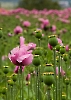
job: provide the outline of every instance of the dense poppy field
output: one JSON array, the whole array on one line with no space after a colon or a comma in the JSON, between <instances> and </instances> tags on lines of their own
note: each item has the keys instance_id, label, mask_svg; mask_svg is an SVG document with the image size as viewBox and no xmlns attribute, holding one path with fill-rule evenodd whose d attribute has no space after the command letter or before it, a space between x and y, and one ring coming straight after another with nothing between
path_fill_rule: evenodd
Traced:
<instances>
[{"instance_id":1,"label":"dense poppy field","mask_svg":"<svg viewBox=\"0 0 71 100\"><path fill-rule=\"evenodd\" d=\"M0 9L0 100L71 100L71 36L71 8L69 8L62 10L48 10L46 9L38 11L39 10L34 9L30 11L22 8L18 8L12 10Z\"/></svg>"}]
</instances>

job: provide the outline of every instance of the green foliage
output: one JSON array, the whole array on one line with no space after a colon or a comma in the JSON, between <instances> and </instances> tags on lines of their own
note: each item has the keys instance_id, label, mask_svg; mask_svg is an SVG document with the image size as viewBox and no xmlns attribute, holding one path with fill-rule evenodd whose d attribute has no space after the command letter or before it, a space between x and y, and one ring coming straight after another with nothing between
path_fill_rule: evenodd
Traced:
<instances>
[{"instance_id":1,"label":"green foliage","mask_svg":"<svg viewBox=\"0 0 71 100\"><path fill-rule=\"evenodd\" d=\"M60 9L60 5L55 1L54 3L52 0L21 0L19 3L19 7L25 8L31 10L32 9L36 9L41 10L45 8L48 9Z\"/></svg>"}]
</instances>

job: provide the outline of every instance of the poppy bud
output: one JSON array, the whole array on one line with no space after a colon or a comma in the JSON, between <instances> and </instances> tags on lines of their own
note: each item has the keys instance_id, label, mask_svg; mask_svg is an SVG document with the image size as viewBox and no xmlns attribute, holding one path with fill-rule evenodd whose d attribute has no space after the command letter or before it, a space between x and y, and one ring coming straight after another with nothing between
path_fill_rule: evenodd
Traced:
<instances>
[{"instance_id":1,"label":"poppy bud","mask_svg":"<svg viewBox=\"0 0 71 100\"><path fill-rule=\"evenodd\" d=\"M31 76L29 73L26 78L26 81L30 81L29 80Z\"/></svg>"}]
</instances>

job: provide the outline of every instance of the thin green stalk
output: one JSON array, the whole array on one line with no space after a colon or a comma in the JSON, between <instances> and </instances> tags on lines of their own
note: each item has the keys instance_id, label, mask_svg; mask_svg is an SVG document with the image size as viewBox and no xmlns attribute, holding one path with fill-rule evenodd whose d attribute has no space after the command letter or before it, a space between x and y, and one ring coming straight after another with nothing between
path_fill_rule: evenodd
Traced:
<instances>
[{"instance_id":1,"label":"thin green stalk","mask_svg":"<svg viewBox=\"0 0 71 100\"><path fill-rule=\"evenodd\" d=\"M8 99L10 99L10 85L8 85Z\"/></svg>"},{"instance_id":2,"label":"thin green stalk","mask_svg":"<svg viewBox=\"0 0 71 100\"><path fill-rule=\"evenodd\" d=\"M50 91L50 89L47 89L47 100L51 100Z\"/></svg>"},{"instance_id":3,"label":"thin green stalk","mask_svg":"<svg viewBox=\"0 0 71 100\"><path fill-rule=\"evenodd\" d=\"M66 71L65 69L66 75L67 76L68 69L67 68L67 62L65 62L66 68L65 67Z\"/></svg>"},{"instance_id":4,"label":"thin green stalk","mask_svg":"<svg viewBox=\"0 0 71 100\"><path fill-rule=\"evenodd\" d=\"M66 100L68 100L68 85L66 85Z\"/></svg>"},{"instance_id":5,"label":"thin green stalk","mask_svg":"<svg viewBox=\"0 0 71 100\"><path fill-rule=\"evenodd\" d=\"M7 85L7 77L5 73L5 87L8 88ZM6 100L7 100L7 92L6 94Z\"/></svg>"},{"instance_id":6,"label":"thin green stalk","mask_svg":"<svg viewBox=\"0 0 71 100\"><path fill-rule=\"evenodd\" d=\"M38 40L38 47L42 46L41 45L41 42L39 38Z\"/></svg>"},{"instance_id":7,"label":"thin green stalk","mask_svg":"<svg viewBox=\"0 0 71 100\"><path fill-rule=\"evenodd\" d=\"M60 80L61 84L61 93L60 91L61 95L60 93L61 97L60 96L61 99L62 100L62 96L63 84L63 76L61 76L61 82ZM61 57L61 69L62 67L62 55Z\"/></svg>"},{"instance_id":8,"label":"thin green stalk","mask_svg":"<svg viewBox=\"0 0 71 100\"><path fill-rule=\"evenodd\" d=\"M31 86L32 98L33 96L33 83L32 76L32 72L31 75Z\"/></svg>"},{"instance_id":9,"label":"thin green stalk","mask_svg":"<svg viewBox=\"0 0 71 100\"><path fill-rule=\"evenodd\" d=\"M24 77L24 73L21 74L22 78L22 87L21 85L22 89L22 100L24 100L24 94L23 90L24 82L23 84Z\"/></svg>"},{"instance_id":10,"label":"thin green stalk","mask_svg":"<svg viewBox=\"0 0 71 100\"><path fill-rule=\"evenodd\" d=\"M55 94L54 92L55 98L54 96L55 99L53 100L57 100L57 81L56 68L56 51L54 47L54 69L55 81L54 89L55 91L54 90Z\"/></svg>"},{"instance_id":11,"label":"thin green stalk","mask_svg":"<svg viewBox=\"0 0 71 100\"><path fill-rule=\"evenodd\" d=\"M11 90L10 94L11 93L10 99L13 100L13 88L14 87L10 86L10 92Z\"/></svg>"},{"instance_id":12,"label":"thin green stalk","mask_svg":"<svg viewBox=\"0 0 71 100\"><path fill-rule=\"evenodd\" d=\"M71 97L71 82L70 84L70 99Z\"/></svg>"},{"instance_id":13,"label":"thin green stalk","mask_svg":"<svg viewBox=\"0 0 71 100\"><path fill-rule=\"evenodd\" d=\"M59 85L58 83L59 88L58 86L58 91L59 95L58 93L59 97L59 100L60 100L60 91L61 93L60 87L60 83L61 85L60 80L60 51L59 53L59 67L58 72L59 70L58 74L59 82L58 80Z\"/></svg>"},{"instance_id":14,"label":"thin green stalk","mask_svg":"<svg viewBox=\"0 0 71 100\"><path fill-rule=\"evenodd\" d=\"M19 81L20 93L20 100L22 100L22 90L21 92L22 86L21 81L22 69L20 65L19 76Z\"/></svg>"},{"instance_id":15,"label":"thin green stalk","mask_svg":"<svg viewBox=\"0 0 71 100\"><path fill-rule=\"evenodd\" d=\"M28 100L30 100L29 95L29 80L28 83Z\"/></svg>"},{"instance_id":16,"label":"thin green stalk","mask_svg":"<svg viewBox=\"0 0 71 100\"><path fill-rule=\"evenodd\" d=\"M39 74L38 70L39 70L37 66L36 68L36 93L35 97L36 95L36 100L39 100L39 81L38 72Z\"/></svg>"},{"instance_id":17,"label":"thin green stalk","mask_svg":"<svg viewBox=\"0 0 71 100\"><path fill-rule=\"evenodd\" d=\"M13 89L13 100L15 100L15 84L14 82Z\"/></svg>"}]
</instances>

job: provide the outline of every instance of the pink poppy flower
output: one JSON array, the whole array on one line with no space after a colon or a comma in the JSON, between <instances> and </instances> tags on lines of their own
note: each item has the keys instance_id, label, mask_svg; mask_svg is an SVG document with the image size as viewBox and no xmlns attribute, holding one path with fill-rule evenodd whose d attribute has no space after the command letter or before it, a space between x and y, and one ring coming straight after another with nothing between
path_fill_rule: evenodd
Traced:
<instances>
[{"instance_id":1,"label":"pink poppy flower","mask_svg":"<svg viewBox=\"0 0 71 100\"><path fill-rule=\"evenodd\" d=\"M44 26L50 25L49 24L49 20L47 18L45 21L44 19L42 23L44 24Z\"/></svg>"},{"instance_id":2,"label":"pink poppy flower","mask_svg":"<svg viewBox=\"0 0 71 100\"><path fill-rule=\"evenodd\" d=\"M48 20L43 20L40 26L43 30L44 29L49 25L49 20L47 19Z\"/></svg>"},{"instance_id":3,"label":"pink poppy flower","mask_svg":"<svg viewBox=\"0 0 71 100\"><path fill-rule=\"evenodd\" d=\"M19 66L26 66L32 63L33 57L33 55L32 55L30 50L29 50L27 45L23 44L20 48L19 46L15 48L12 50L11 51L8 56L12 63ZM23 40L22 39L22 41L23 41Z\"/></svg>"},{"instance_id":4,"label":"pink poppy flower","mask_svg":"<svg viewBox=\"0 0 71 100\"><path fill-rule=\"evenodd\" d=\"M28 21L24 21L23 24L24 27L30 27L31 25L32 24Z\"/></svg>"},{"instance_id":5,"label":"pink poppy flower","mask_svg":"<svg viewBox=\"0 0 71 100\"><path fill-rule=\"evenodd\" d=\"M31 77L31 74L27 74L26 78L26 82L27 80L28 82Z\"/></svg>"},{"instance_id":6,"label":"pink poppy flower","mask_svg":"<svg viewBox=\"0 0 71 100\"><path fill-rule=\"evenodd\" d=\"M52 25L51 31L54 32L56 31L56 26L54 25Z\"/></svg>"},{"instance_id":7,"label":"pink poppy flower","mask_svg":"<svg viewBox=\"0 0 71 100\"><path fill-rule=\"evenodd\" d=\"M20 26L16 26L15 30L14 28L14 33L17 34L19 34L23 32L23 30Z\"/></svg>"}]
</instances>

